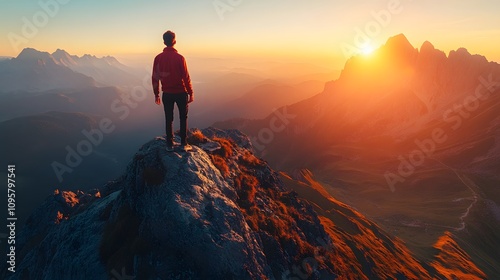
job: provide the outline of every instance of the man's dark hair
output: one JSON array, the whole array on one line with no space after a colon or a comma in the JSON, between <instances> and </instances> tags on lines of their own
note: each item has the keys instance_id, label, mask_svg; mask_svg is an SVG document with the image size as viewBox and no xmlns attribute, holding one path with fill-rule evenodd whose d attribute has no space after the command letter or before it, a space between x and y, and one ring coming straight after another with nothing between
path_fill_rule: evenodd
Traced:
<instances>
[{"instance_id":1,"label":"man's dark hair","mask_svg":"<svg viewBox=\"0 0 500 280\"><path fill-rule=\"evenodd\" d=\"M175 33L169 30L163 34L163 36L164 44L169 47L171 47L176 43L175 34Z\"/></svg>"}]
</instances>

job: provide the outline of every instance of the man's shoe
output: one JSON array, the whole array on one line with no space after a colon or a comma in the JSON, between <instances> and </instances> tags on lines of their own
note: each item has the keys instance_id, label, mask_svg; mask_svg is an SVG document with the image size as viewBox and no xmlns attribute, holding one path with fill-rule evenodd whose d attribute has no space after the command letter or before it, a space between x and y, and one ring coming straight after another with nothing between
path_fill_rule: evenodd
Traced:
<instances>
[{"instance_id":1,"label":"man's shoe","mask_svg":"<svg viewBox=\"0 0 500 280\"><path fill-rule=\"evenodd\" d=\"M192 150L192 146L186 143L181 145L183 149L183 150L188 151Z\"/></svg>"}]
</instances>

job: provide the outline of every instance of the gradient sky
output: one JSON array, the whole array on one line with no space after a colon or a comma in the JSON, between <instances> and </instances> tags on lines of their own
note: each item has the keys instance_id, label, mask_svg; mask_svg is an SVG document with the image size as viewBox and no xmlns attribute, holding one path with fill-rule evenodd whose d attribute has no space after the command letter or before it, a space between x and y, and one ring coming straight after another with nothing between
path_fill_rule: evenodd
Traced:
<instances>
[{"instance_id":1,"label":"gradient sky","mask_svg":"<svg viewBox=\"0 0 500 280\"><path fill-rule=\"evenodd\" d=\"M438 48L447 52L465 46L470 52L484 55L490 60L500 62L500 16L500 0L461 1L401 0L365 1L352 0L348 1L322 0L309 1L299 0L151 0L143 1L121 0L26 0L20 1L0 0L0 56L16 56L22 48L29 47L51 52L60 47L72 54L82 55L86 53L98 55L155 54L163 48L161 34L168 29L176 31L178 43L176 47L185 55L218 57L227 55L249 57L271 56L321 60L330 62L340 69L347 58L342 48L347 46L360 47L356 42L357 31L372 26L374 31L368 36L373 47L378 47L393 35L404 33L415 47L420 47L425 40L429 40ZM32 18L38 16L38 30L16 47L8 39L14 35L24 37L22 30L26 20L37 25ZM388 6L397 3L399 8L384 25L375 22L374 14L384 10L389 12ZM41 3L57 3L56 12L44 19ZM223 13L217 12L216 3L232 8Z\"/></svg>"}]
</instances>

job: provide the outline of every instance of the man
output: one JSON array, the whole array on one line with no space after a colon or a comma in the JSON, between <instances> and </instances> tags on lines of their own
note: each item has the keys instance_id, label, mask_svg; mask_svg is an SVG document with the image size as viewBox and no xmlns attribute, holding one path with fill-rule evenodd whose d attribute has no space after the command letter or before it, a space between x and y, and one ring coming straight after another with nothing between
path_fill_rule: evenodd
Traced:
<instances>
[{"instance_id":1,"label":"man","mask_svg":"<svg viewBox=\"0 0 500 280\"><path fill-rule=\"evenodd\" d=\"M175 33L168 31L163 34L163 40L166 47L163 51L155 57L153 68L152 79L153 88L155 96L155 103L161 105L159 83L161 80L162 92L162 99L164 108L166 125L166 132L167 150L172 152L174 143L173 138L173 132L174 104L177 104L180 120L180 130L181 146L186 150L191 149L187 142L187 124L188 104L194 101L193 91L191 82L185 59L182 55L180 55L174 47L176 43Z\"/></svg>"}]
</instances>

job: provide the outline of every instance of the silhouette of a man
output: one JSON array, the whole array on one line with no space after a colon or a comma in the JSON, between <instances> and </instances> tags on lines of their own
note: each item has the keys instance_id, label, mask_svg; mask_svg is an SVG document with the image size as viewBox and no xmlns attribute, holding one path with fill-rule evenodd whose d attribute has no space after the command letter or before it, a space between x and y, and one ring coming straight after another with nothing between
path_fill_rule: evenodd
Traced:
<instances>
[{"instance_id":1,"label":"silhouette of a man","mask_svg":"<svg viewBox=\"0 0 500 280\"><path fill-rule=\"evenodd\" d=\"M191 148L187 142L187 126L188 104L194 101L193 91L189 73L186 64L185 58L177 52L177 50L173 47L176 43L175 33L169 30L163 34L163 40L166 47L163 52L155 56L152 74L152 81L155 98L155 104L161 105L159 84L161 81L162 91L162 99L164 108L166 125L166 132L167 150L172 151L174 143L173 138L173 133L174 105L177 104L180 120L180 131L181 145L185 149Z\"/></svg>"}]
</instances>

